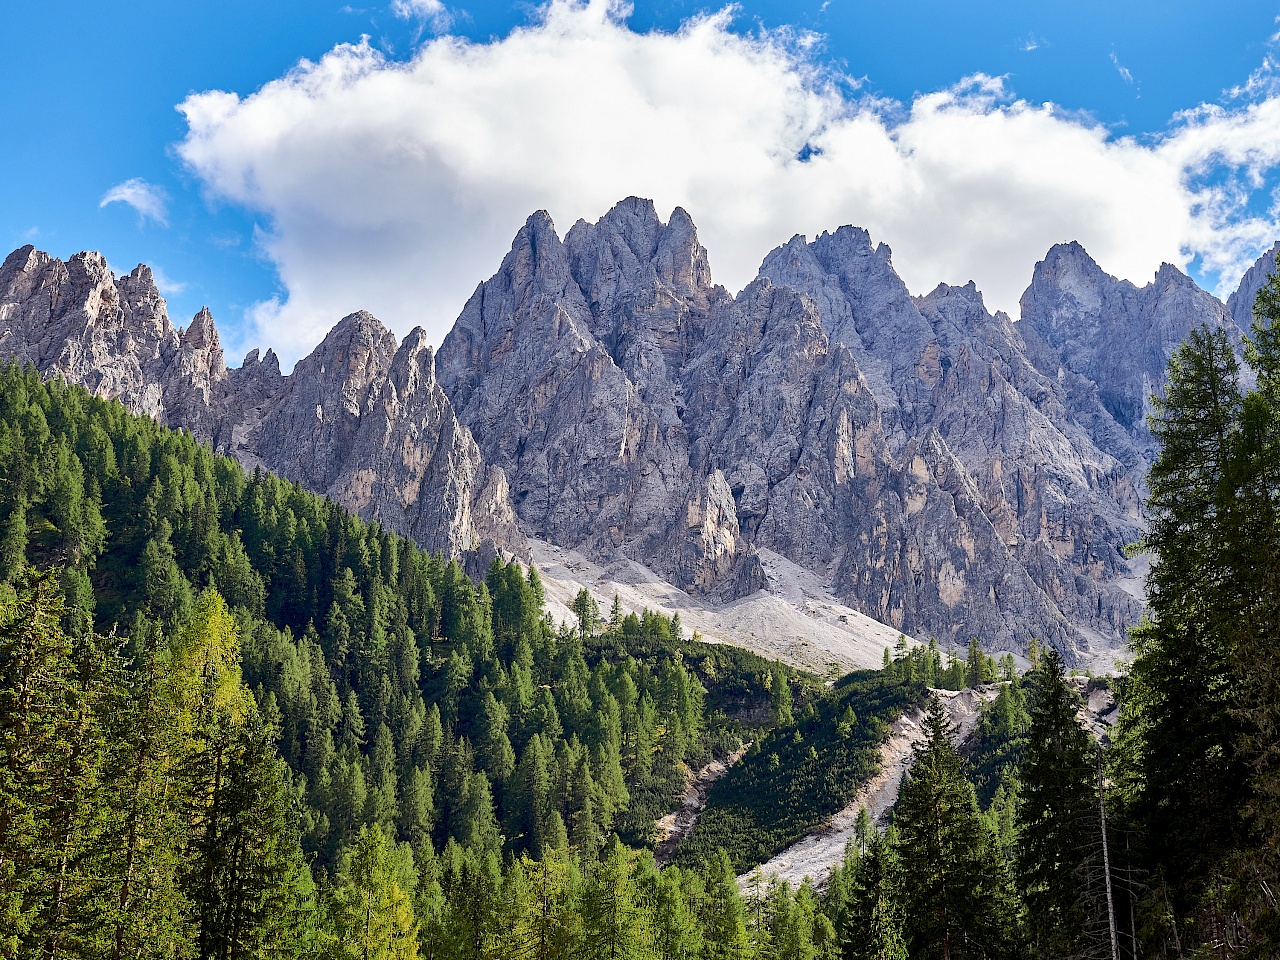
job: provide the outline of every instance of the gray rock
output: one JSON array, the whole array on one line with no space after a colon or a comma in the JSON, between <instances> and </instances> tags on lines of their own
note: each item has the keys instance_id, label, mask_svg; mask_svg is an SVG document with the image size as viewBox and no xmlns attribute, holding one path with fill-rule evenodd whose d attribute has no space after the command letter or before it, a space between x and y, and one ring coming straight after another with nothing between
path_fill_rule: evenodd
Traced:
<instances>
[{"instance_id":1,"label":"gray rock","mask_svg":"<svg viewBox=\"0 0 1280 960\"><path fill-rule=\"evenodd\" d=\"M1130 436L1146 462L1154 452L1154 441L1146 425L1152 395L1163 389L1168 360L1193 328L1203 324L1224 329L1237 344L1243 333L1227 309L1177 268L1164 263L1152 282L1141 288L1107 275L1077 242L1055 246L1036 266L1031 283L1021 300L1022 322L1056 353L1061 369L1095 384L1099 402L1113 421ZM1041 369L1052 375L1058 371L1046 369L1051 361L1040 357Z\"/></svg>"},{"instance_id":2,"label":"gray rock","mask_svg":"<svg viewBox=\"0 0 1280 960\"><path fill-rule=\"evenodd\" d=\"M530 533L607 561L621 555L643 561L691 591L735 596L759 583L758 545L832 578L844 601L903 630L963 641L972 633L1005 648L1022 648L1033 635L1069 650L1089 644L1072 623L1118 642L1139 608L1109 582L1127 569L1120 547L1137 533L1137 498L1125 464L1094 446L1087 431L1073 422L1061 386L1027 359L1013 323L987 313L976 290L943 288L917 302L894 272L887 246L872 247L867 232L847 227L810 244L799 237L767 258L760 278L735 299L713 283L692 223L681 209L664 225L649 202L630 198L594 224L578 222L561 242L544 212L529 218L498 273L479 287L440 349L440 381L489 460L511 477L516 511Z\"/></svg>"},{"instance_id":3,"label":"gray rock","mask_svg":"<svg viewBox=\"0 0 1280 960\"><path fill-rule=\"evenodd\" d=\"M806 294L817 304L824 329L851 352L873 386L892 461L887 485L903 502L903 527L898 543L882 540L883 560L869 551L855 563L845 559L836 577L848 601L911 633L927 632L962 640L970 634L1020 648L1031 635L1066 648L1088 645L1087 635L1073 632L1068 623L1119 642L1139 607L1112 582L1129 569L1120 548L1138 532L1138 495L1124 462L1097 447L1088 432L1074 421L1062 384L1035 368L1017 327L1003 314L989 315L976 288L940 286L926 297L913 298L894 271L888 246L873 246L867 231L846 227L808 243L799 236L768 255L760 273ZM877 564L899 564L889 572L885 590Z\"/></svg>"},{"instance_id":4,"label":"gray rock","mask_svg":"<svg viewBox=\"0 0 1280 960\"><path fill-rule=\"evenodd\" d=\"M61 377L175 427L182 427L250 466L263 467L329 496L361 515L410 535L428 549L464 559L496 549L518 553L525 551L501 472L485 465L474 442L435 380L432 352L418 329L398 349L394 337L366 312L347 316L290 376L282 376L276 355L251 353L240 368L227 370L213 317L202 309L184 331L175 329L146 266L117 280L98 254L78 254L65 264L27 246L8 256L0 270L0 353L35 365L44 375Z\"/></svg>"},{"instance_id":5,"label":"gray rock","mask_svg":"<svg viewBox=\"0 0 1280 960\"><path fill-rule=\"evenodd\" d=\"M1078 244L1056 246L1038 266L1022 302L1022 321L988 312L972 283L913 297L893 268L891 251L854 226L786 243L766 257L758 278L735 298L714 282L692 219L678 207L664 224L649 201L630 197L593 224L579 221L561 240L545 212L530 216L495 275L479 285L436 355L419 329L400 343L368 313L351 314L287 377L270 351L228 370L208 311L176 331L145 267L116 280L98 255L81 254L64 264L26 246L0 267L0 350L206 438L221 450L294 479L438 550L481 564L498 551L521 552L523 531L604 561L635 558L689 591L730 599L756 590L767 581L757 550L773 551L826 579L844 602L909 634L1024 651L1032 636L1075 655L1120 644L1142 607L1117 585L1132 574L1122 548L1139 534L1141 483L1154 446L1143 419L1174 347L1202 321L1240 337L1240 320L1275 261L1262 258L1226 308L1171 266L1143 289L1107 276Z\"/></svg>"},{"instance_id":6,"label":"gray rock","mask_svg":"<svg viewBox=\"0 0 1280 960\"><path fill-rule=\"evenodd\" d=\"M1253 323L1253 308L1259 291L1276 270L1277 256L1280 256L1280 240L1264 253L1243 276L1237 288L1228 299L1226 305L1228 311L1240 329L1249 332Z\"/></svg>"}]
</instances>

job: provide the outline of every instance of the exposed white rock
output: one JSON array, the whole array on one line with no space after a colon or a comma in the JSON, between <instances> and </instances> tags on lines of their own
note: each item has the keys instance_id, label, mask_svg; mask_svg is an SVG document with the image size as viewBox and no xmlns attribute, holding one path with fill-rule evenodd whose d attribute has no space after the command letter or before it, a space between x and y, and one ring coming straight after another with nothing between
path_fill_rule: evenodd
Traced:
<instances>
[{"instance_id":1,"label":"exposed white rock","mask_svg":"<svg viewBox=\"0 0 1280 960\"><path fill-rule=\"evenodd\" d=\"M758 875L765 879L776 876L797 888L807 878L817 887L823 886L833 870L843 861L846 847L855 834L859 813L864 807L879 829L884 830L888 813L896 802L902 781L910 767L916 746L924 742L925 735L921 725L925 711L914 707L892 723L889 735L881 746L878 772L861 786L850 802L829 821L825 828L800 840L756 869L738 877L739 886L747 889ZM933 690L944 705L955 743L961 744L973 734L981 717L981 706L998 695L1000 684L991 684L975 690Z\"/></svg>"}]
</instances>

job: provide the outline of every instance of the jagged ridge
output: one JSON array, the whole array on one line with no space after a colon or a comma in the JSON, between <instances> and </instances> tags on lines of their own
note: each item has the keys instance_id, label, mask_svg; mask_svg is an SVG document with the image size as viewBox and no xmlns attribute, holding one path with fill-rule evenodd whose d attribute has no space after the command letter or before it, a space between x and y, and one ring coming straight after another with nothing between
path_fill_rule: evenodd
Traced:
<instances>
[{"instance_id":1,"label":"jagged ridge","mask_svg":"<svg viewBox=\"0 0 1280 960\"><path fill-rule=\"evenodd\" d=\"M1033 635L1072 654L1118 646L1141 605L1118 585L1132 574L1121 548L1139 533L1142 478L1153 449L1143 418L1173 348L1197 322L1222 326L1239 339L1236 319L1268 273L1268 257L1258 262L1227 309L1168 264L1143 289L1106 275L1077 243L1055 246L1038 266L1022 302L1022 322L988 312L972 283L913 297L893 269L891 252L857 227L787 242L766 257L758 278L736 297L715 284L691 217L678 207L664 224L649 201L629 197L594 224L579 221L561 240L545 211L529 217L495 276L480 284L435 357L420 329L400 343L368 313L351 314L286 378L271 351L227 370L212 317L204 310L181 332L171 325L147 267L115 280L96 253L61 262L24 246L0 267L0 350L193 432L247 463L264 465L454 556L480 545L520 551L524 531L605 561L625 556L646 563L688 590L730 600L766 584L756 548L767 548L825 577L843 601L909 634L1023 649Z\"/></svg>"},{"instance_id":2,"label":"jagged ridge","mask_svg":"<svg viewBox=\"0 0 1280 960\"><path fill-rule=\"evenodd\" d=\"M0 353L34 365L43 375L64 377L173 427L182 427L249 466L260 466L328 495L361 515L412 536L427 549L480 564L496 549L524 552L501 470L485 467L478 448L435 379L433 353L420 329L400 343L374 318L363 311L344 318L289 377L282 374L275 354L251 352L239 369L227 370L213 317L202 309L184 331L173 327L149 269L142 265L125 277L114 278L100 254L83 252L64 262L26 246L11 254L0 268Z\"/></svg>"}]
</instances>

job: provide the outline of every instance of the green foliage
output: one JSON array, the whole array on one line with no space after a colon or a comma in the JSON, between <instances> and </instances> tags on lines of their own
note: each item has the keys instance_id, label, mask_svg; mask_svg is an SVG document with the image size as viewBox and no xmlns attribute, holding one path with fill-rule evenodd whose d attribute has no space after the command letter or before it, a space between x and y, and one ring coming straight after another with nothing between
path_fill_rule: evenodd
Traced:
<instances>
[{"instance_id":1,"label":"green foliage","mask_svg":"<svg viewBox=\"0 0 1280 960\"><path fill-rule=\"evenodd\" d=\"M262 472L251 474L180 434L61 383L43 384L31 370L0 369L0 476L0 523L7 537L6 570L59 563L67 617L93 614L100 630L116 629L139 664L157 660L204 662L223 688L210 695L224 699L245 683L277 732L279 751L302 786L302 846L327 873L364 826L377 824L390 839L441 848L450 836L505 852L540 851L564 834L593 846L615 831L633 845L651 844L654 821L679 801L687 767L705 764L773 722L783 690L800 704L817 689L817 681L744 652L684 639L673 620L648 611L603 622L589 593L579 597L577 630L557 632L544 617L537 571L494 560L484 583L476 586L457 565L425 554L409 541L348 515L333 503ZM229 607L214 633L238 636L238 648L202 645L175 628L201 619L209 588L217 588ZM195 688L175 691L180 722L220 743L231 735L193 715ZM172 637L171 650L147 650L152 634Z\"/></svg>"},{"instance_id":2,"label":"green foliage","mask_svg":"<svg viewBox=\"0 0 1280 960\"><path fill-rule=\"evenodd\" d=\"M946 715L937 697L931 698L923 726L925 741L915 749L912 766L901 788L894 821L900 836L897 851L901 865L900 903L904 913L904 937L910 957L949 958L1015 956L1017 944L1017 906L1003 857L995 839L982 822L972 787L963 775L962 763L952 744Z\"/></svg>"},{"instance_id":3,"label":"green foliage","mask_svg":"<svg viewBox=\"0 0 1280 960\"><path fill-rule=\"evenodd\" d=\"M727 863L706 883L695 873L663 872L617 842L650 843L655 819L678 802L688 768L723 754L819 696L820 681L745 652L684 639L676 618L614 611L607 623L585 602L577 629L557 631L545 616L537 571L497 562L478 586L457 567L286 482L239 466L116 405L11 366L0 370L0 561L16 594L0 604L0 750L0 905L5 955L217 957L262 956L493 956L529 946L539 956L686 956L708 943L739 947L729 919L740 909ZM802 957L820 925L809 901L779 903L775 926ZM90 626L121 637L119 652Z\"/></svg>"},{"instance_id":4,"label":"green foliage","mask_svg":"<svg viewBox=\"0 0 1280 960\"><path fill-rule=\"evenodd\" d=\"M1098 872L1089 859L1100 831L1092 742L1075 718L1080 699L1065 685L1063 663L1057 651L1051 648L1029 676L1030 694L1026 756L1021 768L1021 800L1017 816L1017 881L1029 912L1037 921L1028 929L1035 953L1043 957L1069 957L1085 955L1088 945L1086 932L1097 927L1087 895Z\"/></svg>"},{"instance_id":5,"label":"green foliage","mask_svg":"<svg viewBox=\"0 0 1280 960\"><path fill-rule=\"evenodd\" d=\"M1239 684L1233 682L1231 621L1241 613L1234 598L1241 572L1233 557L1238 504L1231 479L1238 451L1236 440L1242 405L1236 359L1224 332L1199 329L1173 354L1168 388L1150 423L1162 449L1149 473L1148 528L1140 546L1156 555L1147 584L1151 619L1132 632L1136 656L1130 678L1130 701L1124 714L1131 738L1142 744L1131 756L1138 766L1127 779L1131 787L1126 795L1130 816L1140 824L1145 860L1166 891L1171 912L1184 924L1198 914L1203 938L1224 937L1222 895L1229 858L1244 843L1246 826L1242 814L1252 786L1238 745Z\"/></svg>"},{"instance_id":6,"label":"green foliage","mask_svg":"<svg viewBox=\"0 0 1280 960\"><path fill-rule=\"evenodd\" d=\"M333 936L324 956L335 960L418 960L417 926L409 893L417 886L411 856L398 858L377 824L361 829L351 848L344 852L338 872L338 884L332 896L330 912Z\"/></svg>"},{"instance_id":7,"label":"green foliage","mask_svg":"<svg viewBox=\"0 0 1280 960\"><path fill-rule=\"evenodd\" d=\"M691 866L709 861L720 850L726 851L735 870L742 872L765 860L817 827L846 804L860 785L877 772L879 747L888 734L890 723L909 707L922 701L925 687L918 682L890 679L877 672L866 671L847 675L829 691L807 703L794 724L780 727L755 742L744 758L711 787L704 811L677 853L676 863Z\"/></svg>"},{"instance_id":8,"label":"green foliage","mask_svg":"<svg viewBox=\"0 0 1280 960\"><path fill-rule=\"evenodd\" d=\"M958 690L980 686L1001 679L1001 669L997 662L983 651L977 638L971 638L965 659L961 660L949 651L944 659L935 639L931 638L928 644L909 645L904 635L899 640L892 655L886 646L884 653L884 673L906 681L917 681L935 689ZM1011 657L1006 663L1006 675L1010 671Z\"/></svg>"},{"instance_id":9,"label":"green foliage","mask_svg":"<svg viewBox=\"0 0 1280 960\"><path fill-rule=\"evenodd\" d=\"M1006 796L1018 789L1017 776L1025 754L1030 717L1027 710L1027 697L1024 680L1014 680L1003 685L994 700L982 705L980 719L969 744L969 754L966 774L974 786L980 806L986 809L993 803L997 792L1003 790Z\"/></svg>"},{"instance_id":10,"label":"green foliage","mask_svg":"<svg viewBox=\"0 0 1280 960\"><path fill-rule=\"evenodd\" d=\"M190 620L178 626L172 642L141 656L141 669L132 673L106 639L86 630L70 635L61 626L68 616L50 574L23 574L0 605L0 887L7 956L290 956L305 919L299 911L294 882L301 864L294 800L287 771L274 749L274 733L239 680L235 629L219 596L201 595Z\"/></svg>"}]
</instances>

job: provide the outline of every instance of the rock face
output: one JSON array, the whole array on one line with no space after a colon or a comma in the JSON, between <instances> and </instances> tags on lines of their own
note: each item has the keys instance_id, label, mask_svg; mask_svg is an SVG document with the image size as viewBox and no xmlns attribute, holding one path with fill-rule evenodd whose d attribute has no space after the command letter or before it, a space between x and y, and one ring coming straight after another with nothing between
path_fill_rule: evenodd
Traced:
<instances>
[{"instance_id":1,"label":"rock face","mask_svg":"<svg viewBox=\"0 0 1280 960\"><path fill-rule=\"evenodd\" d=\"M1238 344L1243 332L1227 308L1174 266L1163 264L1150 284L1140 288L1105 274L1078 243L1056 245L1036 267L1030 284L1021 301L1022 323L1051 350L1037 353L1037 364L1048 376L1074 376L1094 385L1101 408L1081 411L1094 430L1108 431L1107 417L1130 437L1143 462L1150 459L1155 443L1145 423L1152 395L1163 387L1168 359L1193 328L1203 324L1223 329ZM1266 275L1256 276L1257 265L1243 282L1254 285L1250 293L1244 287L1232 298L1246 315Z\"/></svg>"},{"instance_id":2,"label":"rock face","mask_svg":"<svg viewBox=\"0 0 1280 960\"><path fill-rule=\"evenodd\" d=\"M678 207L664 224L649 201L629 198L593 224L580 221L561 239L545 212L530 216L495 275L479 285L435 356L420 329L400 342L365 312L350 315L287 377L270 351L227 370L211 316L203 310L184 331L174 329L145 266L117 280L95 253L60 262L25 246L0 267L0 350L197 434L244 461L279 472L452 556L486 545L520 553L523 532L604 562L637 559L690 592L730 601L768 583L759 551L816 573L845 604L909 634L1023 651L1032 637L1057 645L1071 659L1118 647L1142 606L1119 586L1135 578L1122 549L1139 535L1143 476L1155 448L1144 419L1173 349L1201 322L1224 329L1237 341L1280 245L1255 265L1226 307L1167 264L1142 288L1106 275L1077 243L1055 246L1035 270L1018 322L987 310L973 283L913 297L894 270L890 250L856 227L792 240L768 254L756 279L735 297L715 283L691 218Z\"/></svg>"},{"instance_id":3,"label":"rock face","mask_svg":"<svg viewBox=\"0 0 1280 960\"><path fill-rule=\"evenodd\" d=\"M1277 258L1280 254L1280 242L1276 242L1268 252L1262 255L1246 273L1240 282L1237 289L1228 299L1226 305L1228 311L1241 330L1249 331L1253 322L1253 305L1261 288L1276 270Z\"/></svg>"},{"instance_id":4,"label":"rock face","mask_svg":"<svg viewBox=\"0 0 1280 960\"><path fill-rule=\"evenodd\" d=\"M924 298L912 298L892 267L890 250L883 244L873 247L866 231L846 227L808 242L798 237L766 257L761 274L812 297L830 337L848 349L874 389L906 525L901 540L907 563L893 580L910 585L901 612L889 609L890 621L921 627L947 621L960 627L950 638L995 637L1016 648L1032 635L1070 649L1091 633L1117 639L1139 611L1131 598L1110 583L1128 569L1120 548L1138 532L1137 495L1123 464L1098 448L1071 417L1060 385L1031 364L1018 328L1003 314L989 315L975 286L938 288ZM844 596L856 597L872 557L846 554L834 577Z\"/></svg>"},{"instance_id":5,"label":"rock face","mask_svg":"<svg viewBox=\"0 0 1280 960\"><path fill-rule=\"evenodd\" d=\"M830 577L843 601L908 633L962 640L973 634L1004 648L1021 649L1033 635L1071 652L1103 636L1117 642L1140 609L1111 582L1129 571L1120 548L1138 533L1137 495L1128 464L1098 447L1072 416L1067 390L1033 363L1014 323L987 313L975 288L942 288L917 301L893 271L888 249L851 227L809 243L798 237L766 258L760 278L735 298L712 283L705 253L684 210L662 224L651 203L631 198L594 224L578 222L561 241L545 213L535 214L521 230L498 273L479 287L440 349L440 381L489 460L507 471L521 521L532 534L606 559L619 554L647 562L688 590L737 597L762 582L754 548L764 547Z\"/></svg>"},{"instance_id":6,"label":"rock face","mask_svg":"<svg viewBox=\"0 0 1280 960\"><path fill-rule=\"evenodd\" d=\"M433 354L420 329L400 343L368 313L356 313L341 321L318 348L285 377L270 350L262 359L254 350L239 369L227 370L213 317L203 309L185 330L175 329L146 266L117 280L99 254L82 253L64 263L27 246L8 256L0 270L0 353L122 402L132 410L185 429L250 466L261 466L335 499L362 516L411 535L427 549L467 560L500 549L524 552L502 473L484 465L478 448L436 381Z\"/></svg>"}]
</instances>

